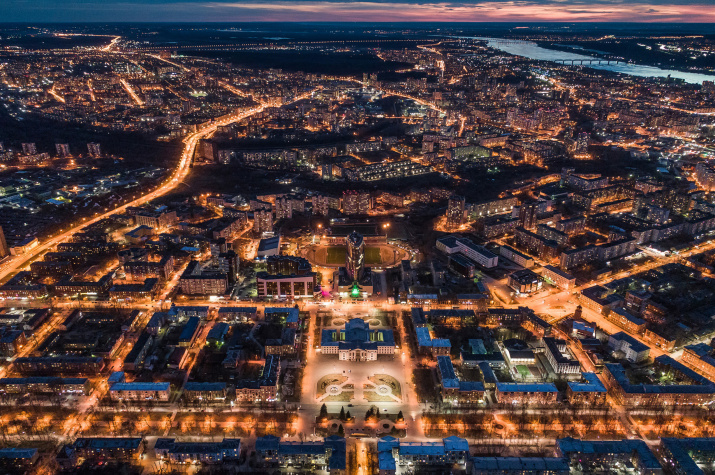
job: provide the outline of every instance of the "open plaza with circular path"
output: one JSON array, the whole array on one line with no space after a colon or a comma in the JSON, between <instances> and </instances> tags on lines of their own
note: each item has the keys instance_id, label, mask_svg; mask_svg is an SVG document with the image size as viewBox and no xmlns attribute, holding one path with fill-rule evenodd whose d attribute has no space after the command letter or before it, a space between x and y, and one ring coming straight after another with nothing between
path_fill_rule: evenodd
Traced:
<instances>
[{"instance_id":1,"label":"open plaza with circular path","mask_svg":"<svg viewBox=\"0 0 715 475\"><path fill-rule=\"evenodd\" d=\"M350 375L346 377L340 374L328 374L318 380L316 390L316 396L317 402L349 402L354 401L358 403L369 402L402 402L402 390L399 381L395 378L386 374L376 374L369 376L358 385Z\"/></svg>"}]
</instances>

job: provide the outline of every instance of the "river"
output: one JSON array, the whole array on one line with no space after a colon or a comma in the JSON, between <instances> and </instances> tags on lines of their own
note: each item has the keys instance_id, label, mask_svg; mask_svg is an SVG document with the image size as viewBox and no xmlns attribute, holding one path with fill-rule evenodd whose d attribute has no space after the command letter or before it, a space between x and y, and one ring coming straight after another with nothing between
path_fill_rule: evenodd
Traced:
<instances>
[{"instance_id":1,"label":"river","mask_svg":"<svg viewBox=\"0 0 715 475\"><path fill-rule=\"evenodd\" d=\"M529 41L517 40L507 40L485 37L459 37L471 39L486 41L488 46L508 53L536 60L550 61L559 60L597 60L602 58L580 54L548 49ZM692 84L700 84L704 81L715 81L715 75L663 69L657 67L627 63L617 64L591 64L586 66L591 68L642 77L668 77L680 79Z\"/></svg>"}]
</instances>

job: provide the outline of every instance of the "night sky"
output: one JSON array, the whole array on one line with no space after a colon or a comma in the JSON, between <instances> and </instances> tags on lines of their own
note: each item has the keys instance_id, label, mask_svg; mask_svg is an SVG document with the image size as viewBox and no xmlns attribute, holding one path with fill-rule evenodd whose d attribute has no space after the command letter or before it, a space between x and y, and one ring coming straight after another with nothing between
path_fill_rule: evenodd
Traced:
<instances>
[{"instance_id":1,"label":"night sky","mask_svg":"<svg viewBox=\"0 0 715 475\"><path fill-rule=\"evenodd\" d=\"M684 22L715 23L715 5L712 0L516 0L455 0L451 1L397 0L352 1L346 0L164 0L0 0L0 22L162 22L193 22L300 21L356 21L369 22L392 21L473 21L477 22L500 21L575 21Z\"/></svg>"}]
</instances>

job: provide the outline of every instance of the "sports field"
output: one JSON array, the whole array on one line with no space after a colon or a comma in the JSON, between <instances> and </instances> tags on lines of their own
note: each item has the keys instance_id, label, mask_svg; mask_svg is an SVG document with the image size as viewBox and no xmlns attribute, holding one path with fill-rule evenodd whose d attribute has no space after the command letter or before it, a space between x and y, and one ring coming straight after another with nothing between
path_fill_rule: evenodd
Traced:
<instances>
[{"instance_id":1,"label":"sports field","mask_svg":"<svg viewBox=\"0 0 715 475\"><path fill-rule=\"evenodd\" d=\"M346 248L341 246L336 246L332 247L327 247L327 256L326 260L329 265L344 265L346 260Z\"/></svg>"},{"instance_id":2,"label":"sports field","mask_svg":"<svg viewBox=\"0 0 715 475\"><path fill-rule=\"evenodd\" d=\"M382 263L381 252L380 247L366 247L365 250L365 265L379 265Z\"/></svg>"},{"instance_id":3,"label":"sports field","mask_svg":"<svg viewBox=\"0 0 715 475\"><path fill-rule=\"evenodd\" d=\"M332 246L327 248L327 255L326 260L328 265L341 265L345 263L346 259L346 248L341 246ZM382 264L381 251L379 247L365 247L365 265L378 265Z\"/></svg>"}]
</instances>

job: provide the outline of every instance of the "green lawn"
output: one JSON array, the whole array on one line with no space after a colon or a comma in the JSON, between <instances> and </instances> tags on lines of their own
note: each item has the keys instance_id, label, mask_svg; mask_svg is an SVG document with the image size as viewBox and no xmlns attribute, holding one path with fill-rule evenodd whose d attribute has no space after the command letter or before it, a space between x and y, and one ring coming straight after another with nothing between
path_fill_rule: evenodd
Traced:
<instances>
[{"instance_id":1,"label":"green lawn","mask_svg":"<svg viewBox=\"0 0 715 475\"><path fill-rule=\"evenodd\" d=\"M365 263L368 265L380 265L382 262L380 248L376 248L366 247L365 250Z\"/></svg>"},{"instance_id":2,"label":"green lawn","mask_svg":"<svg viewBox=\"0 0 715 475\"><path fill-rule=\"evenodd\" d=\"M523 378L530 376L530 372L527 366L523 365L517 365L516 368L517 370Z\"/></svg>"},{"instance_id":3,"label":"green lawn","mask_svg":"<svg viewBox=\"0 0 715 475\"><path fill-rule=\"evenodd\" d=\"M327 255L326 259L328 264L333 265L344 265L346 261L346 247L329 247L327 250Z\"/></svg>"}]
</instances>

